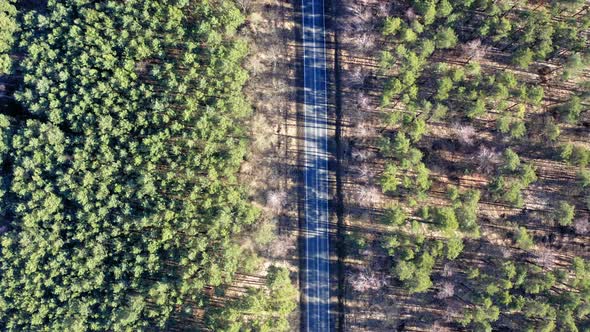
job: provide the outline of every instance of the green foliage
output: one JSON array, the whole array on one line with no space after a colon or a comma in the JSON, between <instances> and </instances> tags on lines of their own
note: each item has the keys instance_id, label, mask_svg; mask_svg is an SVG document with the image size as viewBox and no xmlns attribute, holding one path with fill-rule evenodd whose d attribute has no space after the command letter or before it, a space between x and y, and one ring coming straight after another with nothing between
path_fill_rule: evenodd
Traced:
<instances>
[{"instance_id":1,"label":"green foliage","mask_svg":"<svg viewBox=\"0 0 590 332\"><path fill-rule=\"evenodd\" d=\"M10 55L10 51L12 50L15 40L14 35L19 28L16 18L17 14L17 8L14 6L15 0L0 0L0 25L3 27L0 31L0 75L10 73L12 68L12 61Z\"/></svg>"},{"instance_id":2,"label":"green foliage","mask_svg":"<svg viewBox=\"0 0 590 332\"><path fill-rule=\"evenodd\" d=\"M367 244L367 239L361 234L357 232L351 232L353 231L345 233L344 239L344 246L346 250L348 255L353 255L358 254L362 250L366 248Z\"/></svg>"},{"instance_id":3,"label":"green foliage","mask_svg":"<svg viewBox=\"0 0 590 332\"><path fill-rule=\"evenodd\" d=\"M417 191L419 192L423 192L429 189L432 183L429 179L430 172L428 168L422 163L421 163L416 166L415 170L416 174L416 179L415 183Z\"/></svg>"},{"instance_id":4,"label":"green foliage","mask_svg":"<svg viewBox=\"0 0 590 332\"><path fill-rule=\"evenodd\" d=\"M391 52L385 50L380 53L379 68L383 71L389 69L395 61L395 59ZM401 91L401 87L398 87L399 91Z\"/></svg>"},{"instance_id":5,"label":"green foliage","mask_svg":"<svg viewBox=\"0 0 590 332\"><path fill-rule=\"evenodd\" d=\"M480 305L476 306L465 313L462 319L459 320L459 323L465 327L470 326L477 331L492 331L491 322L496 321L499 317L500 311L498 307L494 305L491 299L486 297L482 299Z\"/></svg>"},{"instance_id":6,"label":"green foliage","mask_svg":"<svg viewBox=\"0 0 590 332\"><path fill-rule=\"evenodd\" d=\"M415 31L410 28L411 27L407 27L403 29L402 30L401 37L404 42L413 42L417 40L418 36Z\"/></svg>"},{"instance_id":7,"label":"green foliage","mask_svg":"<svg viewBox=\"0 0 590 332\"><path fill-rule=\"evenodd\" d=\"M521 173L522 173L520 178L524 187L528 186L532 183L537 181L538 178L536 174L536 169L533 165L529 164L525 164L521 169Z\"/></svg>"},{"instance_id":8,"label":"green foliage","mask_svg":"<svg viewBox=\"0 0 590 332\"><path fill-rule=\"evenodd\" d=\"M456 35L454 30L451 28L443 28L437 31L435 38L436 46L437 48L446 49L453 48L457 45L458 39Z\"/></svg>"},{"instance_id":9,"label":"green foliage","mask_svg":"<svg viewBox=\"0 0 590 332\"><path fill-rule=\"evenodd\" d=\"M582 188L590 188L590 170L584 168L579 170L577 176L579 180L579 182Z\"/></svg>"},{"instance_id":10,"label":"green foliage","mask_svg":"<svg viewBox=\"0 0 590 332\"><path fill-rule=\"evenodd\" d=\"M397 206L392 206L386 210L383 218L383 222L388 225L390 225L401 226L405 224L408 217L407 215L401 207Z\"/></svg>"},{"instance_id":11,"label":"green foliage","mask_svg":"<svg viewBox=\"0 0 590 332\"><path fill-rule=\"evenodd\" d=\"M427 291L433 284L430 278L431 271L422 269L417 269L414 276L405 283L406 287L410 294L417 293L421 293Z\"/></svg>"},{"instance_id":12,"label":"green foliage","mask_svg":"<svg viewBox=\"0 0 590 332\"><path fill-rule=\"evenodd\" d=\"M561 133L561 129L559 127L554 121L550 120L546 122L546 123L543 130L544 132L544 136L551 141L556 142L559 137Z\"/></svg>"},{"instance_id":13,"label":"green foliage","mask_svg":"<svg viewBox=\"0 0 590 332\"><path fill-rule=\"evenodd\" d=\"M504 152L504 167L507 171L512 172L516 171L520 166L520 159L517 153L516 153L511 149L506 149Z\"/></svg>"},{"instance_id":14,"label":"green foliage","mask_svg":"<svg viewBox=\"0 0 590 332\"><path fill-rule=\"evenodd\" d=\"M429 25L433 23L435 20L437 14L436 11L436 6L435 2L431 1L416 1L416 10L417 8L419 14L423 16L423 20L425 25Z\"/></svg>"},{"instance_id":15,"label":"green foliage","mask_svg":"<svg viewBox=\"0 0 590 332\"><path fill-rule=\"evenodd\" d=\"M549 304L533 300L529 300L525 302L524 310L524 316L528 318L545 318L550 315L555 316L554 310Z\"/></svg>"},{"instance_id":16,"label":"green foliage","mask_svg":"<svg viewBox=\"0 0 590 332\"><path fill-rule=\"evenodd\" d=\"M414 275L416 270L416 268L412 262L405 261L401 260L403 261L399 261L395 267L394 272L395 275L399 280L404 281L411 279Z\"/></svg>"},{"instance_id":17,"label":"green foliage","mask_svg":"<svg viewBox=\"0 0 590 332\"><path fill-rule=\"evenodd\" d=\"M457 198L461 200L457 205L456 210L456 214L459 224L459 229L464 232L468 235L476 238L480 236L480 231L479 226L477 222L477 214L479 202L481 195L479 191L475 190L470 190L460 195L462 196Z\"/></svg>"},{"instance_id":18,"label":"green foliage","mask_svg":"<svg viewBox=\"0 0 590 332\"><path fill-rule=\"evenodd\" d=\"M415 266L415 270L414 273L404 284L406 288L410 294L417 293L425 292L433 285L430 277L434 263L434 259L429 253L423 253L418 260L418 262Z\"/></svg>"},{"instance_id":19,"label":"green foliage","mask_svg":"<svg viewBox=\"0 0 590 332\"><path fill-rule=\"evenodd\" d=\"M257 226L252 237L255 243L260 246L268 245L270 243L275 239L276 235L277 227L276 222L270 221L265 221L267 222L259 223Z\"/></svg>"},{"instance_id":20,"label":"green foliage","mask_svg":"<svg viewBox=\"0 0 590 332\"><path fill-rule=\"evenodd\" d=\"M559 109L562 115L562 119L566 121L567 123L574 124L578 122L581 113L583 109L582 105L581 100L578 96L572 96L569 101L562 105Z\"/></svg>"},{"instance_id":21,"label":"green foliage","mask_svg":"<svg viewBox=\"0 0 590 332\"><path fill-rule=\"evenodd\" d=\"M569 162L572 155L573 154L574 146L572 143L565 143L567 144L562 144L560 147L560 158L562 161Z\"/></svg>"},{"instance_id":22,"label":"green foliage","mask_svg":"<svg viewBox=\"0 0 590 332\"><path fill-rule=\"evenodd\" d=\"M425 120L421 118L415 118L408 127L408 134L412 141L415 142L419 141L426 132L427 128Z\"/></svg>"},{"instance_id":23,"label":"green foliage","mask_svg":"<svg viewBox=\"0 0 590 332\"><path fill-rule=\"evenodd\" d=\"M524 291L529 294L538 294L544 292L548 290L555 284L556 280L555 276L550 272L542 271L542 269L535 266L532 266L527 277L526 281L523 285Z\"/></svg>"},{"instance_id":24,"label":"green foliage","mask_svg":"<svg viewBox=\"0 0 590 332\"><path fill-rule=\"evenodd\" d=\"M515 139L523 138L526 134L527 130L525 123L521 120L517 120L517 121L512 123L509 130L510 134L511 137Z\"/></svg>"},{"instance_id":25,"label":"green foliage","mask_svg":"<svg viewBox=\"0 0 590 332\"><path fill-rule=\"evenodd\" d=\"M438 13L437 11L437 17L444 17L442 18L449 16L453 10L453 6L451 4L448 0L440 0L437 6Z\"/></svg>"},{"instance_id":26,"label":"green foliage","mask_svg":"<svg viewBox=\"0 0 590 332\"><path fill-rule=\"evenodd\" d=\"M381 187L383 193L395 192L397 188L400 183L398 176L398 167L393 164L388 164L385 169L380 180Z\"/></svg>"},{"instance_id":27,"label":"green foliage","mask_svg":"<svg viewBox=\"0 0 590 332\"><path fill-rule=\"evenodd\" d=\"M467 117L472 119L485 114L486 110L486 104L484 99L482 98L478 98L475 102L471 103L467 112Z\"/></svg>"},{"instance_id":28,"label":"green foliage","mask_svg":"<svg viewBox=\"0 0 590 332\"><path fill-rule=\"evenodd\" d=\"M518 208L524 207L524 190L538 179L536 165L529 161L543 154L518 145L546 143L551 148L565 132L568 137L582 132L581 121L586 119L588 82L579 82L578 75L586 72L587 36L590 20L580 4L566 4L556 1L533 5L524 2L494 1L449 1L411 0L408 12L400 11L392 14L409 25L414 34L399 32L386 40L383 49L398 53L396 65L391 67L395 77L385 77L384 99L403 108L404 117L398 117L390 124L398 133L389 148L399 168L401 186L413 195L401 206L414 208L418 220L409 223L400 221L401 227L388 227L387 241L383 245L394 263L393 274L409 292L423 292L430 288L432 271L421 266L423 258L434 263L438 260L459 259L465 236L478 237L480 233L477 219L480 196ZM513 250L486 252L499 242L487 243L477 255L478 259L459 262L476 265L469 269L461 299L465 304L460 322L468 331L490 331L519 328L524 331L570 330L588 328L588 316L577 316L588 300L577 294L588 294L590 287L587 277L575 278L576 273L554 265L553 259L543 251L553 247L540 247L536 253L533 237L525 227L519 227L512 236L515 246L530 252L518 256L519 261L509 261L507 257L515 257ZM435 128L447 119L473 121L479 130L495 120L498 131L505 137L489 137L499 144L509 144L514 149L505 150L502 166L495 167L497 156L481 154L481 159L488 157L491 167L480 169L492 176L486 191L461 191L451 187L448 197L450 203L447 207L420 205L427 196L425 191L417 190L418 172L456 152L466 157L475 151L438 151L433 142L420 142L422 124ZM575 87L564 103L545 115L545 122L536 121L543 110L556 102L547 98L544 88L554 76L562 74ZM558 156L568 164L585 167L590 163L590 150L577 138L575 144L567 143L559 147ZM512 62L497 74L491 74L488 60L495 61L497 54L489 49L500 49ZM571 193L586 195L590 208L590 194L585 174L580 172L580 189ZM563 125L553 120L556 114L569 125ZM583 274L586 264L577 263L576 268ZM463 167L456 167L456 176L461 179ZM526 153L527 161L521 159L514 151ZM468 168L464 174L477 176L472 169ZM554 70L547 67L541 63L555 63ZM425 123L413 122L421 117ZM531 66L538 61L540 66ZM559 64L564 64L562 73Z\"/></svg>"},{"instance_id":29,"label":"green foliage","mask_svg":"<svg viewBox=\"0 0 590 332\"><path fill-rule=\"evenodd\" d=\"M296 309L298 293L291 281L289 275L289 270L283 267L271 266L268 270L265 287L261 288L250 288L245 296L229 302L223 308L217 309L212 309L206 314L208 328L217 331L290 331L291 327L288 321L288 315Z\"/></svg>"},{"instance_id":30,"label":"green foliage","mask_svg":"<svg viewBox=\"0 0 590 332\"><path fill-rule=\"evenodd\" d=\"M160 1L146 0L110 1L48 1L45 9L34 11L22 7L22 27L17 34L22 60L14 64L21 75L15 98L22 108L15 116L2 117L0 133L3 138L2 164L11 163L1 171L4 185L2 220L11 219L11 229L1 232L0 326L9 331L75 331L169 330L176 312L192 312L207 302L206 286L216 287L231 281L236 271L242 268L243 251L234 241L257 217L258 211L249 204L247 195L237 182L237 172L245 155L247 129L243 127L250 110L242 91L248 73L241 67L248 46L234 35L244 19L232 1ZM3 19L7 8L5 1L0 3Z\"/></svg>"},{"instance_id":31,"label":"green foliage","mask_svg":"<svg viewBox=\"0 0 590 332\"><path fill-rule=\"evenodd\" d=\"M527 97L529 103L536 106L540 105L544 97L544 88L541 86L533 86L528 89Z\"/></svg>"},{"instance_id":32,"label":"green foliage","mask_svg":"<svg viewBox=\"0 0 590 332\"><path fill-rule=\"evenodd\" d=\"M459 225L454 209L450 207L439 207L432 209L432 219L435 224L443 231L448 234L452 234L456 230L458 229Z\"/></svg>"},{"instance_id":33,"label":"green foliage","mask_svg":"<svg viewBox=\"0 0 590 332\"><path fill-rule=\"evenodd\" d=\"M503 176L499 176L492 181L489 186L489 189L492 195L492 198L497 201L503 201L513 205L517 207L521 207L524 203L521 191L524 189L524 184L520 179L509 180Z\"/></svg>"},{"instance_id":34,"label":"green foliage","mask_svg":"<svg viewBox=\"0 0 590 332\"><path fill-rule=\"evenodd\" d=\"M553 214L553 218L559 224L563 226L567 226L572 224L574 218L575 210L574 206L570 204L566 201L560 201L557 206Z\"/></svg>"},{"instance_id":35,"label":"green foliage","mask_svg":"<svg viewBox=\"0 0 590 332\"><path fill-rule=\"evenodd\" d=\"M464 247L463 242L459 237L452 237L448 240L447 245L447 247L446 258L452 260L458 257L461 252L462 252Z\"/></svg>"},{"instance_id":36,"label":"green foliage","mask_svg":"<svg viewBox=\"0 0 590 332\"><path fill-rule=\"evenodd\" d=\"M446 100L449 96L449 92L450 92L453 86L453 82L451 78L444 76L438 83L438 89L435 98L440 101L442 100Z\"/></svg>"},{"instance_id":37,"label":"green foliage","mask_svg":"<svg viewBox=\"0 0 590 332\"><path fill-rule=\"evenodd\" d=\"M572 54L568 57L564 66L564 70L562 75L563 79L567 80L572 78L576 76L589 64L590 60L586 54L585 56L578 52Z\"/></svg>"},{"instance_id":38,"label":"green foliage","mask_svg":"<svg viewBox=\"0 0 590 332\"><path fill-rule=\"evenodd\" d=\"M534 242L532 237L528 232L526 228L521 226L522 227L519 227L515 234L515 241L517 246L521 249L525 250L529 250L534 246Z\"/></svg>"},{"instance_id":39,"label":"green foliage","mask_svg":"<svg viewBox=\"0 0 590 332\"><path fill-rule=\"evenodd\" d=\"M500 132L505 134L510 132L510 126L512 122L512 121L509 115L505 114L504 114L499 117L498 117L496 125L497 128Z\"/></svg>"},{"instance_id":40,"label":"green foliage","mask_svg":"<svg viewBox=\"0 0 590 332\"><path fill-rule=\"evenodd\" d=\"M396 156L400 157L398 158L403 158L403 156L407 154L410 150L411 143L410 141L403 132L399 132L395 137L393 143L393 150Z\"/></svg>"},{"instance_id":41,"label":"green foliage","mask_svg":"<svg viewBox=\"0 0 590 332\"><path fill-rule=\"evenodd\" d=\"M588 149L583 146L573 146L572 151L571 149L571 154L567 161L572 164L582 167L587 167L590 161L590 149Z\"/></svg>"},{"instance_id":42,"label":"green foliage","mask_svg":"<svg viewBox=\"0 0 590 332\"><path fill-rule=\"evenodd\" d=\"M384 36L394 35L398 32L403 22L400 18L396 17L387 17L385 20L382 32Z\"/></svg>"},{"instance_id":43,"label":"green foliage","mask_svg":"<svg viewBox=\"0 0 590 332\"><path fill-rule=\"evenodd\" d=\"M531 63L532 63L534 54L531 50L531 49L527 47L528 48L523 48L518 50L514 55L513 59L513 63L521 68L525 69L528 68Z\"/></svg>"}]
</instances>

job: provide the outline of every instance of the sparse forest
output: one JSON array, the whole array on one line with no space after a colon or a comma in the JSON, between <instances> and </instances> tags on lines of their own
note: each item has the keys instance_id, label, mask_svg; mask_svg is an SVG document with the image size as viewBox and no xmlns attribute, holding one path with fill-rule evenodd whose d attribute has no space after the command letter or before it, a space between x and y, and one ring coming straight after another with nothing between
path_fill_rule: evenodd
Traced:
<instances>
[{"instance_id":1,"label":"sparse forest","mask_svg":"<svg viewBox=\"0 0 590 332\"><path fill-rule=\"evenodd\" d=\"M342 0L344 21L338 31L342 39L344 110L347 132L348 171L350 179L347 215L347 260L349 269L347 321L351 330L383 330L413 328L429 330L512 331L590 331L590 251L589 242L590 190L588 165L590 161L590 8L585 1L552 1L424 0L396 1ZM357 284L371 279L371 285Z\"/></svg>"},{"instance_id":2,"label":"sparse forest","mask_svg":"<svg viewBox=\"0 0 590 332\"><path fill-rule=\"evenodd\" d=\"M228 0L28 1L0 0L0 130L1 140L0 281L0 331L122 331L188 329L233 330L289 330L287 315L296 308L297 294L286 268L269 266L266 285L247 290L243 296L225 293L237 273L258 270L261 264L252 248L239 245L244 238L262 236L257 226L259 213L236 176L248 149L250 107L242 91L249 74L242 66L249 49L247 41L237 33L246 20L234 2Z\"/></svg>"}]
</instances>

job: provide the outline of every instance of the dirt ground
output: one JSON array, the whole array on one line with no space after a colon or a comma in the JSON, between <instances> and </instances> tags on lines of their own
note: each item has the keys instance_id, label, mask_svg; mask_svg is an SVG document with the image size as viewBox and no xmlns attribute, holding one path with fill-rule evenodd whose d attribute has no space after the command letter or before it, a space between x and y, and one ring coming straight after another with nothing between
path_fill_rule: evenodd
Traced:
<instances>
[{"instance_id":1,"label":"dirt ground","mask_svg":"<svg viewBox=\"0 0 590 332\"><path fill-rule=\"evenodd\" d=\"M280 0L242 0L237 2L247 14L247 21L241 34L250 41L249 57L246 62L246 67L251 73L245 92L253 107L253 117L250 124L252 141L251 150L240 172L241 180L249 189L253 200L262 210L262 228L269 239L257 245L250 243L243 244L254 246L264 261L259 272L255 275L240 275L237 279L237 287L244 286L253 279L261 279L267 266L274 264L288 267L292 273L292 280L298 285L299 257L297 245L298 229L298 210L297 193L298 171L297 158L298 154L297 129L297 64L298 27L295 17L297 10L292 2ZM299 325L299 311L292 314L291 327L295 330Z\"/></svg>"}]
</instances>

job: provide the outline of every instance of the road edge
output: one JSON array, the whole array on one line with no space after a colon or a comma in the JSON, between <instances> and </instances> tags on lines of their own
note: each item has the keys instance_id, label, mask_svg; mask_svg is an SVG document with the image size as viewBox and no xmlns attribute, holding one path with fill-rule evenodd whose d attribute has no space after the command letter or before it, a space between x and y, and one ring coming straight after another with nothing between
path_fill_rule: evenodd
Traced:
<instances>
[{"instance_id":1,"label":"road edge","mask_svg":"<svg viewBox=\"0 0 590 332\"><path fill-rule=\"evenodd\" d=\"M344 209L342 179L342 160L343 154L342 139L342 99L339 43L336 19L338 15L339 0L324 0L326 27L326 44L333 46L329 48L330 53L327 57L327 68L329 68L329 87L328 92L331 109L329 115L333 125L333 143L330 148L333 159L331 163L331 177L336 186L332 188L331 211L333 220L330 225L335 225L335 231L331 235L331 247L336 260L331 264L335 266L336 275L330 280L335 284L337 301L333 306L334 327L335 331L345 331L345 299L344 295L345 279L345 271L344 267L345 251L343 244L343 221Z\"/></svg>"}]
</instances>

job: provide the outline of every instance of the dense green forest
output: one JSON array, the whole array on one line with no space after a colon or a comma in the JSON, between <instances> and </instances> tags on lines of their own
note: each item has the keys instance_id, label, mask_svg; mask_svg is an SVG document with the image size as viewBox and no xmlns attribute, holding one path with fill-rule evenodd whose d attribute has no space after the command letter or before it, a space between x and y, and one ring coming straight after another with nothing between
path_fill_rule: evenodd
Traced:
<instances>
[{"instance_id":1,"label":"dense green forest","mask_svg":"<svg viewBox=\"0 0 590 332\"><path fill-rule=\"evenodd\" d=\"M18 1L0 0L0 126L1 130L0 291L0 329L15 331L56 331L169 329L186 318L190 321L197 310L205 309L207 327L215 330L247 328L282 330L289 328L284 318L292 309L295 298L287 271L280 267L270 271L268 285L238 301L228 302L224 310L244 319L228 322L218 318L220 309L209 305L213 295L222 296L224 287L243 266L245 253L236 240L254 226L259 211L251 205L236 175L247 150L247 133L244 123L251 111L241 90L249 74L241 67L249 46L236 33L245 18L231 1L152 0L104 1L80 0ZM249 309L267 300L264 316L247 315Z\"/></svg>"}]
</instances>

